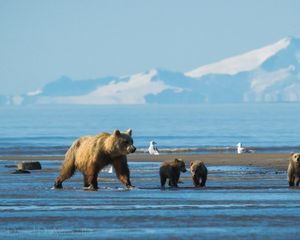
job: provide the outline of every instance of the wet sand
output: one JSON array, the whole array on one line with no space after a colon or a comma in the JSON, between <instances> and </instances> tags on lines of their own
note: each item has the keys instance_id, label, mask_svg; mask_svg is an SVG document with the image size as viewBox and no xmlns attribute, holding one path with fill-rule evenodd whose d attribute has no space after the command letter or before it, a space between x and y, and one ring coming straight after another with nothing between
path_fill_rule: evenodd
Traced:
<instances>
[{"instance_id":1,"label":"wet sand","mask_svg":"<svg viewBox=\"0 0 300 240\"><path fill-rule=\"evenodd\" d=\"M262 153L240 154L219 153L217 154L166 154L157 156L153 156L148 154L134 154L128 155L128 162L160 162L172 159L176 157L181 158L187 161L202 160L204 163L212 165L223 165L234 166L232 165L248 166L271 167L280 170L286 170L289 162L289 157L290 153L284 152L278 152L274 153ZM0 156L0 160L28 161L51 160L63 160L64 156Z\"/></svg>"},{"instance_id":2,"label":"wet sand","mask_svg":"<svg viewBox=\"0 0 300 240\"><path fill-rule=\"evenodd\" d=\"M129 190L125 189L116 178L115 174L101 172L98 179L100 189L96 192L84 191L81 173L76 173L72 178L64 183L64 190L55 190L51 189L62 162L63 156L55 157L44 156L32 157L3 157L0 163L0 239L183 239L218 239L222 238L245 239L297 239L300 233L297 223L300 222L300 188L289 188L286 177L286 171L289 153L267 153L265 154L247 154L243 155L225 154L175 155L187 161L194 160L202 160L206 163L209 172L206 188L194 188L189 171L180 175L182 183L177 189L167 188L161 191L158 172L161 161L175 157L174 155L152 156L141 154L134 154L129 157L129 165L131 173L131 179L136 188ZM41 160L42 170L33 171L29 174L10 174L14 170L5 166L14 164L20 160Z\"/></svg>"}]
</instances>

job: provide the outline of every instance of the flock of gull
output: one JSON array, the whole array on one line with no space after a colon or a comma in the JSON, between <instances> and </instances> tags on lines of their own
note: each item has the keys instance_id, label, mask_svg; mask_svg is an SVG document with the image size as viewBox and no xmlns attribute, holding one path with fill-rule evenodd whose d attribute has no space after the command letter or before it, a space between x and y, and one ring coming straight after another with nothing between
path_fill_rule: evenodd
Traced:
<instances>
[{"instance_id":1,"label":"flock of gull","mask_svg":"<svg viewBox=\"0 0 300 240\"><path fill-rule=\"evenodd\" d=\"M150 155L159 155L159 151L156 144L157 144L156 142L152 141L150 141L150 145L149 146L148 151ZM248 148L244 147L243 147L241 143L239 143L236 145L237 149L237 154L249 153L253 153L255 151Z\"/></svg>"}]
</instances>

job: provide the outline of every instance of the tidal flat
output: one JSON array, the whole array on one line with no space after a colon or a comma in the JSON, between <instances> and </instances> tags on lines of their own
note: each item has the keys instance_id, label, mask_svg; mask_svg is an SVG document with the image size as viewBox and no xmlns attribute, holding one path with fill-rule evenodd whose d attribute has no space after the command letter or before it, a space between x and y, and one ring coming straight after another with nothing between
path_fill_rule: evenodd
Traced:
<instances>
[{"instance_id":1,"label":"tidal flat","mask_svg":"<svg viewBox=\"0 0 300 240\"><path fill-rule=\"evenodd\" d=\"M99 190L95 192L83 190L82 175L78 172L70 179L64 183L64 190L55 190L51 189L60 167L62 161L57 159L45 160L41 159L42 169L33 171L29 174L10 174L14 169L9 166L17 163L17 159L1 159L0 164L0 193L1 197L0 210L0 239L196 239L217 239L224 237L243 239L295 239L299 236L300 230L297 223L300 222L300 189L288 187L285 169L279 165L272 166L245 164L236 165L228 164L214 164L213 160L205 162L209 172L206 188L193 188L192 181L189 171L181 175L182 184L177 189L167 188L161 191L158 170L161 163L138 155L129 162L132 183L137 187L131 190L125 189L117 179L114 173L101 172L99 178ZM249 159L257 157L249 154Z\"/></svg>"}]
</instances>

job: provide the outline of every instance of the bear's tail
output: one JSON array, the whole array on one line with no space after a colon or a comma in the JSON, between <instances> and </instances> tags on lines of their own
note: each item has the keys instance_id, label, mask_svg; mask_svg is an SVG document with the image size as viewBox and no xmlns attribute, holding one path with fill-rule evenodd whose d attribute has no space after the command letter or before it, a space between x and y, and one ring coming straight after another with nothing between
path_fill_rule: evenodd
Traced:
<instances>
[{"instance_id":1,"label":"bear's tail","mask_svg":"<svg viewBox=\"0 0 300 240\"><path fill-rule=\"evenodd\" d=\"M60 175L57 178L54 184L54 188L62 188L62 182L71 177L74 173L76 169L75 165L76 153L80 145L80 139L77 139L68 150L65 155L64 161L62 167L60 171Z\"/></svg>"}]
</instances>

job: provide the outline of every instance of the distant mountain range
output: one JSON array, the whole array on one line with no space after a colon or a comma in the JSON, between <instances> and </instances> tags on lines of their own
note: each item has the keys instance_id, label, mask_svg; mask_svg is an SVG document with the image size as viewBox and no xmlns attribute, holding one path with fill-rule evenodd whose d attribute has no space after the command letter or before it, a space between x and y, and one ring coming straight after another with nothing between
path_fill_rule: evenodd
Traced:
<instances>
[{"instance_id":1,"label":"distant mountain range","mask_svg":"<svg viewBox=\"0 0 300 240\"><path fill-rule=\"evenodd\" d=\"M75 81L67 77L63 77L46 85L41 89L18 96L0 96L0 104L135 104L156 103L161 104L188 103L192 104L199 103L230 103L253 102L295 102L300 101L300 39L290 37L282 39L274 44L214 63L200 67L185 73L176 72L160 69L155 69L125 77L110 77L88 80Z\"/></svg>"}]
</instances>

